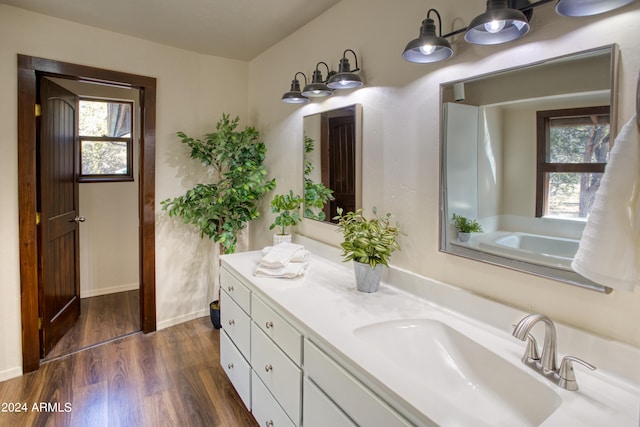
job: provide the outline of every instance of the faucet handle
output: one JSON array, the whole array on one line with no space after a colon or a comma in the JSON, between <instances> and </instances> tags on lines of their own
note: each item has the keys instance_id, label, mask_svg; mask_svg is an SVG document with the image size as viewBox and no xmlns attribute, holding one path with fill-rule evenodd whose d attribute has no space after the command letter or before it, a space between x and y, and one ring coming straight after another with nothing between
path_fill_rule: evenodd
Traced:
<instances>
[{"instance_id":1,"label":"faucet handle","mask_svg":"<svg viewBox=\"0 0 640 427\"><path fill-rule=\"evenodd\" d=\"M568 390L574 391L578 390L578 387L573 367L573 361L583 365L591 370L595 370L597 368L595 366L581 359L571 356L565 356L562 360L558 374L560 378L559 381L559 386Z\"/></svg>"},{"instance_id":2,"label":"faucet handle","mask_svg":"<svg viewBox=\"0 0 640 427\"><path fill-rule=\"evenodd\" d=\"M527 336L527 343L526 347L525 352L522 359L525 363L529 361L539 361L540 357L538 349L537 342L533 336L530 332Z\"/></svg>"}]
</instances>

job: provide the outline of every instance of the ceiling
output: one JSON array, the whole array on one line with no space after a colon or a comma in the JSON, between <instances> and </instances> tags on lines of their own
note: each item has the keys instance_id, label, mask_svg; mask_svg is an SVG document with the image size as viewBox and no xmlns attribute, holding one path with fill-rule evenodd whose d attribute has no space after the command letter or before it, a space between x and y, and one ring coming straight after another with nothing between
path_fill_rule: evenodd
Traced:
<instances>
[{"instance_id":1,"label":"ceiling","mask_svg":"<svg viewBox=\"0 0 640 427\"><path fill-rule=\"evenodd\" d=\"M107 0L0 0L2 3L70 21L124 34L175 47L210 55L241 60L250 60L306 24L341 0Z\"/></svg>"}]
</instances>

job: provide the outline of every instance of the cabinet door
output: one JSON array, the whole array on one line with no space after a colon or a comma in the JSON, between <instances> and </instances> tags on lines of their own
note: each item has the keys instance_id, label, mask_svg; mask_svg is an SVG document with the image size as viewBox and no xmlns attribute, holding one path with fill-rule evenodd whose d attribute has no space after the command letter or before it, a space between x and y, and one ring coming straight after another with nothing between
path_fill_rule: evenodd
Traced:
<instances>
[{"instance_id":1,"label":"cabinet door","mask_svg":"<svg viewBox=\"0 0 640 427\"><path fill-rule=\"evenodd\" d=\"M249 359L250 347L250 317L241 308L229 295L226 290L221 293L221 323L222 327L238 348L245 358Z\"/></svg>"},{"instance_id":2,"label":"cabinet door","mask_svg":"<svg viewBox=\"0 0 640 427\"><path fill-rule=\"evenodd\" d=\"M303 416L305 427L357 427L320 389L319 390L309 378L304 378L304 385Z\"/></svg>"},{"instance_id":3,"label":"cabinet door","mask_svg":"<svg viewBox=\"0 0 640 427\"><path fill-rule=\"evenodd\" d=\"M304 345L304 360L305 373L319 388L355 422L359 425L366 426L407 427L412 425L377 396L367 387L354 377L323 351L306 339Z\"/></svg>"},{"instance_id":4,"label":"cabinet door","mask_svg":"<svg viewBox=\"0 0 640 427\"><path fill-rule=\"evenodd\" d=\"M254 294L252 296L252 310L251 315L252 319L261 329L270 338L300 367L302 358L302 334L299 332L272 309L267 304Z\"/></svg>"},{"instance_id":5,"label":"cabinet door","mask_svg":"<svg viewBox=\"0 0 640 427\"><path fill-rule=\"evenodd\" d=\"M220 362L226 374L241 398L247 409L251 410L251 367L234 345L231 340L223 330L220 334Z\"/></svg>"},{"instance_id":6,"label":"cabinet door","mask_svg":"<svg viewBox=\"0 0 640 427\"><path fill-rule=\"evenodd\" d=\"M301 371L261 330L256 324L252 322L251 329L251 366L295 424L299 424L301 417L301 376Z\"/></svg>"},{"instance_id":7,"label":"cabinet door","mask_svg":"<svg viewBox=\"0 0 640 427\"><path fill-rule=\"evenodd\" d=\"M226 269L222 269L220 278L221 288L225 290L232 299L248 314L250 314L250 300L251 294L250 290L228 271Z\"/></svg>"},{"instance_id":8,"label":"cabinet door","mask_svg":"<svg viewBox=\"0 0 640 427\"><path fill-rule=\"evenodd\" d=\"M253 405L252 412L255 419L261 427L295 427L295 425L288 417L283 409L279 405L255 372L252 372L252 397ZM325 424L326 427L331 424Z\"/></svg>"}]
</instances>

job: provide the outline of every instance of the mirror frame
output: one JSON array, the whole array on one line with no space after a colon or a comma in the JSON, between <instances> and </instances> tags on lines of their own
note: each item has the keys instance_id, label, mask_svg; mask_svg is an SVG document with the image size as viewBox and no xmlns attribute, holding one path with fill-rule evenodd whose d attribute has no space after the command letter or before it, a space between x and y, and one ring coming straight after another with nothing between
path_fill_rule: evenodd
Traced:
<instances>
[{"instance_id":1,"label":"mirror frame","mask_svg":"<svg viewBox=\"0 0 640 427\"><path fill-rule=\"evenodd\" d=\"M304 122L306 118L313 116L349 108L353 107L354 111L355 127L355 188L355 205L357 209L362 207L362 167L363 163L362 159L363 143L363 109L362 104L355 103L316 112L303 116L303 138L302 136L303 145L306 137ZM322 221L316 219L307 217L303 215L303 219L333 225L337 225L329 218ZM304 199L305 184L304 167L305 153L303 148L303 174L302 179L303 197Z\"/></svg>"},{"instance_id":2,"label":"mirror frame","mask_svg":"<svg viewBox=\"0 0 640 427\"><path fill-rule=\"evenodd\" d=\"M440 204L439 251L445 253L470 259L572 285L607 294L611 293L612 289L589 280L574 272L523 261L478 250L468 247L453 245L447 250L447 240L448 234L446 230L450 225L447 202L446 161L446 153L444 123L444 94L446 89L458 83L481 80L485 78L518 71L531 67L544 65L553 62L567 59L575 56L609 50L611 56L610 67L610 117L611 141L614 141L617 130L618 67L619 57L619 49L617 44L611 44L538 61L511 68L502 69L453 81L444 82L440 84L439 110L440 138Z\"/></svg>"}]
</instances>

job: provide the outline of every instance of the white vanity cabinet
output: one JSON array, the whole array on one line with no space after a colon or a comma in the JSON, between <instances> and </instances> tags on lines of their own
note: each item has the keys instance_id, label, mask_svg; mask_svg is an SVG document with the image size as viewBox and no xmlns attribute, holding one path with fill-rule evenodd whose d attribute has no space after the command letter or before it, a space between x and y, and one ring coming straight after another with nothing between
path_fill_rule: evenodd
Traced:
<instances>
[{"instance_id":1,"label":"white vanity cabinet","mask_svg":"<svg viewBox=\"0 0 640 427\"><path fill-rule=\"evenodd\" d=\"M408 427L412 425L381 399L371 390L363 384L336 361L311 341L305 340L304 345L305 369L306 381L311 380L312 384L305 384L305 410L304 414L305 426L335 425L323 423L325 415L317 406L323 405L327 415L331 413L331 417L340 420L337 425L349 426L348 419L353 420L355 425L370 426L378 425L388 427ZM326 401L322 402L319 395L311 398L315 401L307 402L309 390L325 394ZM321 390L313 390L311 387L314 383Z\"/></svg>"},{"instance_id":2,"label":"white vanity cabinet","mask_svg":"<svg viewBox=\"0 0 640 427\"><path fill-rule=\"evenodd\" d=\"M247 408L251 411L251 369L249 361L250 357L250 290L224 269L221 274L221 318L222 330L220 334L220 363Z\"/></svg>"}]
</instances>

